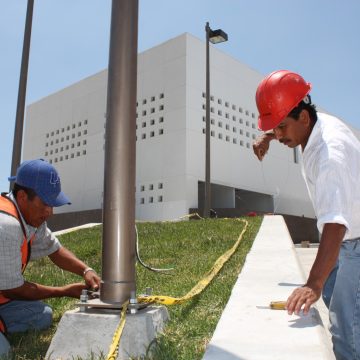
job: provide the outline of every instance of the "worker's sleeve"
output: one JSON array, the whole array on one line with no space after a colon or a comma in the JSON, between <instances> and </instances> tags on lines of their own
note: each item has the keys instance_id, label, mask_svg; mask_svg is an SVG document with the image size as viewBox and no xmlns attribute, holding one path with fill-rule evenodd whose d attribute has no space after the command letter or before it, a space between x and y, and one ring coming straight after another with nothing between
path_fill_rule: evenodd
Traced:
<instances>
[{"instance_id":1,"label":"worker's sleeve","mask_svg":"<svg viewBox=\"0 0 360 360\"><path fill-rule=\"evenodd\" d=\"M321 234L325 223L337 223L345 226L348 232L352 223L353 203L352 198L354 189L356 189L359 176L359 166L355 163L349 161L351 157L344 148L330 148L319 158L318 171L316 179L314 204L317 217L317 223L318 229Z\"/></svg>"},{"instance_id":2,"label":"worker's sleeve","mask_svg":"<svg viewBox=\"0 0 360 360\"><path fill-rule=\"evenodd\" d=\"M53 253L58 250L61 246L60 242L47 226L44 222L37 230L33 243L31 252L31 256L30 260L35 260L39 258L47 256Z\"/></svg>"},{"instance_id":3,"label":"worker's sleeve","mask_svg":"<svg viewBox=\"0 0 360 360\"><path fill-rule=\"evenodd\" d=\"M23 285L24 281L21 271L22 264L21 261L21 246L24 236L19 222L11 216L2 213L0 216L0 290L14 289Z\"/></svg>"}]
</instances>

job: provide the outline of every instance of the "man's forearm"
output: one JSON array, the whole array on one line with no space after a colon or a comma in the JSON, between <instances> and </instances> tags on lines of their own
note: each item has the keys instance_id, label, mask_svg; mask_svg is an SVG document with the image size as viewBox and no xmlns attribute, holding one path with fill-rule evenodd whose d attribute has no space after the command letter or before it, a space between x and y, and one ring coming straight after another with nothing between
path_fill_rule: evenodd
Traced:
<instances>
[{"instance_id":1,"label":"man's forearm","mask_svg":"<svg viewBox=\"0 0 360 360\"><path fill-rule=\"evenodd\" d=\"M65 287L54 287L46 286L35 283L28 282L24 282L24 284L17 288L5 290L1 290L1 293L6 297L10 299L25 300L40 300L54 297L71 296L70 292L68 291L68 287L64 286Z\"/></svg>"},{"instance_id":2,"label":"man's forearm","mask_svg":"<svg viewBox=\"0 0 360 360\"><path fill-rule=\"evenodd\" d=\"M64 247L62 247L54 253L50 255L49 256L49 257L53 263L62 269L76 274L82 276L84 271L87 267L87 265L79 259L70 251Z\"/></svg>"},{"instance_id":3,"label":"man's forearm","mask_svg":"<svg viewBox=\"0 0 360 360\"><path fill-rule=\"evenodd\" d=\"M333 223L329 223L324 225L320 243L316 258L313 265L311 270L309 276L306 286L315 289L322 289L323 286L328 276L334 267L339 254L340 249L342 241L344 237L346 230L345 226L338 224Z\"/></svg>"}]
</instances>

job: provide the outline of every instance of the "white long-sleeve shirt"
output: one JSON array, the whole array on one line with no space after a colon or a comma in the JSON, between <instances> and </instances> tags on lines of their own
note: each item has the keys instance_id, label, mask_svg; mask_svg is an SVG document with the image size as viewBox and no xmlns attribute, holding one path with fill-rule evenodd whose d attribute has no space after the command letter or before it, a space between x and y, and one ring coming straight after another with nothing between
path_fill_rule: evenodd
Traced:
<instances>
[{"instance_id":1,"label":"white long-sleeve shirt","mask_svg":"<svg viewBox=\"0 0 360 360\"><path fill-rule=\"evenodd\" d=\"M317 227L321 234L325 223L336 223L343 224L347 229L344 240L360 237L360 143L353 133L345 124L335 117L322 113L318 113L318 119L311 133L303 153L303 173L314 208L317 219Z\"/></svg>"}]
</instances>

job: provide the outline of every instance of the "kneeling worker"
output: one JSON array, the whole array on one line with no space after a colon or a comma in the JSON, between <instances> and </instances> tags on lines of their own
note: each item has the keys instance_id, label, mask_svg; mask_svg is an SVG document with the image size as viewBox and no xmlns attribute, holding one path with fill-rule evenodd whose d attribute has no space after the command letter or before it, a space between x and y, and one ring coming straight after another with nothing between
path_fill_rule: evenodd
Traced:
<instances>
[{"instance_id":1,"label":"kneeling worker","mask_svg":"<svg viewBox=\"0 0 360 360\"><path fill-rule=\"evenodd\" d=\"M47 162L41 159L22 162L15 176L8 179L15 182L12 192L0 195L0 340L0 356L8 351L9 346L4 335L6 333L22 332L32 329L40 330L50 327L52 320L52 309L46 304L38 300L56 297L68 297L79 298L82 290L88 288L99 289L100 279L96 272L89 267L63 246L47 227L46 221L53 213L53 208L67 204L71 204L69 200L61 190L60 178L55 168ZM82 276L86 282L82 283L75 283L59 287L52 287L26 281L23 276L28 260L35 260L44 256L48 256L54 264L60 268Z\"/></svg>"}]
</instances>

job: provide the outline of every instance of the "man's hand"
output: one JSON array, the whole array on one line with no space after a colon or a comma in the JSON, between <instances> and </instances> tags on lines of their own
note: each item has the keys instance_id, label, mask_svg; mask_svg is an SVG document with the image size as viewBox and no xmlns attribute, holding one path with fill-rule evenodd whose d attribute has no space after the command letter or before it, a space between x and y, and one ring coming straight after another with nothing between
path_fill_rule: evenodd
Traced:
<instances>
[{"instance_id":1,"label":"man's hand","mask_svg":"<svg viewBox=\"0 0 360 360\"><path fill-rule=\"evenodd\" d=\"M321 294L321 289L313 289L305 285L304 287L301 287L294 290L287 300L286 307L289 315L292 315L294 313L298 316L302 307L303 307L303 312L306 316L310 310L310 306L314 303L320 298Z\"/></svg>"},{"instance_id":2,"label":"man's hand","mask_svg":"<svg viewBox=\"0 0 360 360\"><path fill-rule=\"evenodd\" d=\"M275 135L271 133L265 133L257 137L253 143L253 151L260 161L263 159L269 148L270 142L272 140L275 138Z\"/></svg>"},{"instance_id":3,"label":"man's hand","mask_svg":"<svg viewBox=\"0 0 360 360\"><path fill-rule=\"evenodd\" d=\"M63 296L66 296L75 298L79 299L83 289L87 289L89 287L83 283L74 283L72 284L66 285L62 287L63 291Z\"/></svg>"},{"instance_id":4,"label":"man's hand","mask_svg":"<svg viewBox=\"0 0 360 360\"><path fill-rule=\"evenodd\" d=\"M87 286L92 289L97 290L99 289L101 280L100 278L95 271L91 270L92 271L87 271L85 275L84 274L84 279Z\"/></svg>"}]
</instances>

